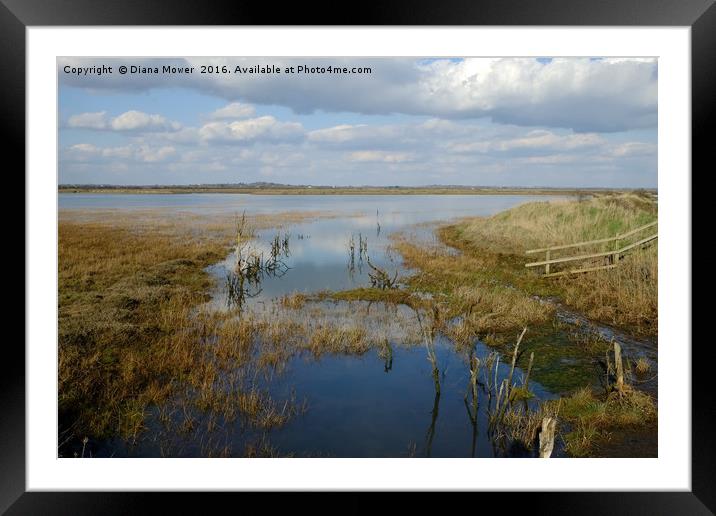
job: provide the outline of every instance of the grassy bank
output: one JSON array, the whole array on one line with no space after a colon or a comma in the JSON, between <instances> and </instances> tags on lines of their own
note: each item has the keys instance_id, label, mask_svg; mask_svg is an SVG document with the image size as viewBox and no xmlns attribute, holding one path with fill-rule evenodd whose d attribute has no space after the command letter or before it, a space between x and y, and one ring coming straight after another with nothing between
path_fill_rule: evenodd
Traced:
<instances>
[{"instance_id":1,"label":"grassy bank","mask_svg":"<svg viewBox=\"0 0 716 516\"><path fill-rule=\"evenodd\" d=\"M565 452L574 457L616 456L610 452L612 438L616 439L626 431L639 432L646 428L655 433L657 413L653 400L645 393L638 391L631 391L620 398L616 393L604 394L595 394L590 388L583 388L576 391L570 396L546 403L546 409L557 413L562 422L569 424L569 430L562 434L565 444ZM631 445L624 456L655 456L655 450L633 450L639 446Z\"/></svg>"},{"instance_id":2,"label":"grassy bank","mask_svg":"<svg viewBox=\"0 0 716 516\"><path fill-rule=\"evenodd\" d=\"M537 272L524 268L525 263L540 259L523 253L528 249L552 246L610 237L657 220L657 205L651 198L632 194L592 198L587 200L526 204L488 218L474 218L443 228L440 235L444 242L492 264L496 277L530 294L556 296L568 306L592 319L623 328L636 335L656 336L658 327L657 282L657 246L653 245L646 249L626 255L617 268L552 279L540 279ZM571 250L575 254L601 251L609 248L591 247Z\"/></svg>"}]
</instances>

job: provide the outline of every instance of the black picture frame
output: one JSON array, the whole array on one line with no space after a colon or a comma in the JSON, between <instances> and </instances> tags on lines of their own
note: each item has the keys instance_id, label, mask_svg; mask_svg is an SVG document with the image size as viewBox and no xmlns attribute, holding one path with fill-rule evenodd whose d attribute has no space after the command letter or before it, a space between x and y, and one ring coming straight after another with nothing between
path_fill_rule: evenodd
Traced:
<instances>
[{"instance_id":1,"label":"black picture frame","mask_svg":"<svg viewBox=\"0 0 716 516\"><path fill-rule=\"evenodd\" d=\"M280 8L269 3L174 0L0 0L0 59L2 74L2 93L0 97L0 119L5 130L5 158L14 157L17 171L25 167L25 29L32 26L181 25L422 25L691 26L692 62L692 168L713 167L715 147L709 139L716 112L716 7L713 0L492 0L488 1L444 0L438 3L402 1L371 5L324 3L283 3ZM241 496L244 504L248 494L214 496L179 494L25 492L25 354L18 338L6 340L4 367L0 382L0 511L9 514L113 514L149 511L160 496L163 513L176 507L178 512L209 512L227 502L227 497ZM712 514L716 512L716 492L712 489L716 472L711 422L715 411L713 388L709 383L708 341L692 345L692 492L525 493L484 493L479 505L484 507L485 496L491 496L495 503L509 495L509 509L554 514ZM340 511L362 512L374 508L373 495L352 495L349 503L341 502ZM426 509L425 497L412 495L411 501Z\"/></svg>"}]
</instances>

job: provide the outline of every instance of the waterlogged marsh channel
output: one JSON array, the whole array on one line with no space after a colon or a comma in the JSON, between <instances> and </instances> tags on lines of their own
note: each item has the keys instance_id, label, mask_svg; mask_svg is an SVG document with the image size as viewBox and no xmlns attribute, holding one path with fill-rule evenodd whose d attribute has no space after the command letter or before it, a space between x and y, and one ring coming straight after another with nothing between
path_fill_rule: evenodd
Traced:
<instances>
[{"instance_id":1,"label":"waterlogged marsh channel","mask_svg":"<svg viewBox=\"0 0 716 516\"><path fill-rule=\"evenodd\" d=\"M236 251L208 269L217 282L208 309L232 314L238 319L252 316L295 324L314 335L328 328L360 328L362 341L354 348L341 353L341 344L336 342L336 352L313 353L310 345L293 345L279 360L261 352L255 360L271 366L254 369L251 384L275 401L276 424L248 424L244 418L214 417L196 410L191 427L177 434L169 429L186 422L179 409L166 415L154 410L147 422L148 431L130 443L112 439L96 450L96 455L164 456L242 455L247 448L260 455L372 457L395 456L535 456L535 450L522 448L504 431L489 425L498 401L499 387L512 374L517 387L526 379L526 370L510 367L510 355L500 354L476 338L469 347L460 346L440 332L426 334L426 320L408 306L364 301L339 301L317 297L316 293L370 287L376 269L399 279L409 274L391 243L396 234L435 245L434 223L466 216L489 215L524 202L548 198L524 196L264 196L209 194L165 195L81 195L60 195L60 209L160 209L235 216L287 212L324 212L330 215L253 232L245 251L275 265L262 269L237 308L226 282L236 268ZM533 378L528 383L533 396L515 403L529 407L559 394ZM476 413L471 387L471 364L479 360ZM560 358L567 367L580 359ZM553 457L564 454L558 443ZM365 346L364 341L379 341L380 345ZM351 340L353 333L339 336Z\"/></svg>"}]
</instances>

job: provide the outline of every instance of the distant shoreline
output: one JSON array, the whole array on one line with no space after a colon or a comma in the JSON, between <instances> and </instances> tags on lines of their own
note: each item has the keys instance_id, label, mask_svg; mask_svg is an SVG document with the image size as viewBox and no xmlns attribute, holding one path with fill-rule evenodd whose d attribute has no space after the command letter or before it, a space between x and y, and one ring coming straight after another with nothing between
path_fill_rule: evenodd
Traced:
<instances>
[{"instance_id":1,"label":"distant shoreline","mask_svg":"<svg viewBox=\"0 0 716 516\"><path fill-rule=\"evenodd\" d=\"M79 186L60 185L57 193L140 194L178 194L211 193L267 195L568 195L593 194L604 195L623 192L640 192L656 194L657 189L633 189L565 188L511 187L467 187L463 186L447 187L436 186L414 187L346 187L300 186L189 186L124 187L116 186Z\"/></svg>"}]
</instances>

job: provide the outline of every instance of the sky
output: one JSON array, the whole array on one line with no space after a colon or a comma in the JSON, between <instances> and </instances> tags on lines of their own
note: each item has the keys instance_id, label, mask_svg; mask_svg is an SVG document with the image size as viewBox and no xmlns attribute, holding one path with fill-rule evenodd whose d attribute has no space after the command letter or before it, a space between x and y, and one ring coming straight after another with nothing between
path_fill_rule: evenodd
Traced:
<instances>
[{"instance_id":1,"label":"sky","mask_svg":"<svg viewBox=\"0 0 716 516\"><path fill-rule=\"evenodd\" d=\"M657 59L645 58L219 58L59 58L58 63L59 95L59 184L102 184L131 185L275 182L285 184L407 186L434 185L655 188L657 184ZM370 69L361 73L306 73L303 69L337 67ZM192 73L161 73L163 66L194 69ZM202 66L225 67L228 73L200 73ZM278 68L282 73L250 71L259 66ZM112 73L97 74L91 67L112 66ZM131 66L144 67L146 73L131 73ZM118 74L120 65L130 67L130 73Z\"/></svg>"}]
</instances>

